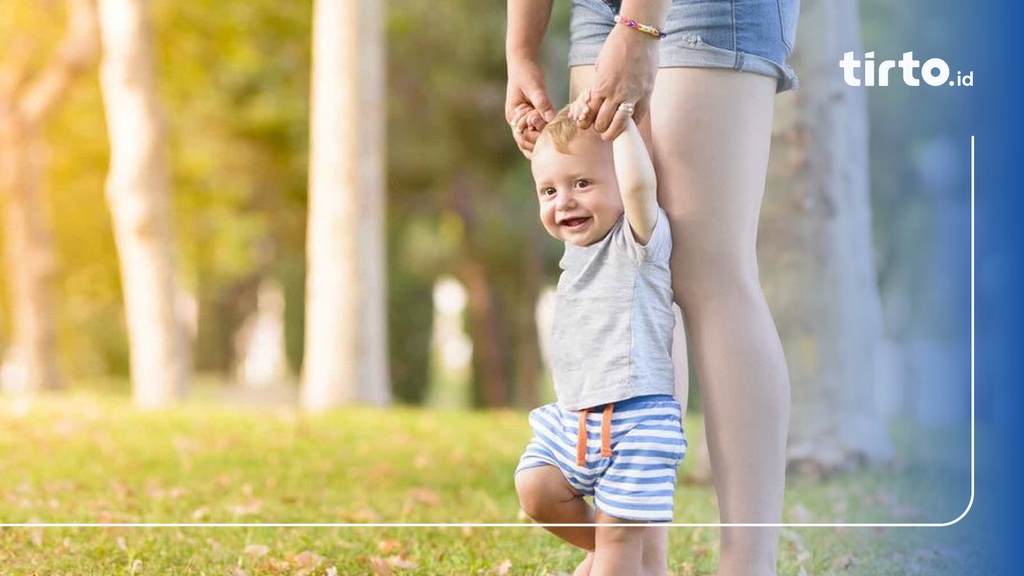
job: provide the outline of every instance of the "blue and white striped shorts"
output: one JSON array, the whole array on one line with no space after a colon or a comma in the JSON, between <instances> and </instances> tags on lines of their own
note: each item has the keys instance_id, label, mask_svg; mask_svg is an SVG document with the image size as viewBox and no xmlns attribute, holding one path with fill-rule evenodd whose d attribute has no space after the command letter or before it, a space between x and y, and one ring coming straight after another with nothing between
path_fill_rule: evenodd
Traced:
<instances>
[{"instance_id":1,"label":"blue and white striped shorts","mask_svg":"<svg viewBox=\"0 0 1024 576\"><path fill-rule=\"evenodd\" d=\"M612 408L604 405L581 411L562 410L556 403L540 407L530 413L529 422L534 435L519 462L515 472L538 466L551 465L560 469L572 488L583 496L593 496L596 509L618 519L651 522L670 522L673 517L673 501L677 470L685 455L687 443L682 427L681 405L669 394L637 397L614 403ZM579 436L581 414L586 421L586 437L581 450Z\"/></svg>"}]
</instances>

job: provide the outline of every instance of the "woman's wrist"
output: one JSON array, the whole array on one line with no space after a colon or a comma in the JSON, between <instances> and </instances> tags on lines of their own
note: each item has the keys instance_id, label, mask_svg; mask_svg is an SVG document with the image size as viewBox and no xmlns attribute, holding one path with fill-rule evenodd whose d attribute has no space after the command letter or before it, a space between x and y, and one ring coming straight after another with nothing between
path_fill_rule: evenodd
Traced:
<instances>
[{"instance_id":1,"label":"woman's wrist","mask_svg":"<svg viewBox=\"0 0 1024 576\"><path fill-rule=\"evenodd\" d=\"M506 46L506 62L509 69L527 67L534 67L539 66L539 48L533 48L518 46Z\"/></svg>"}]
</instances>

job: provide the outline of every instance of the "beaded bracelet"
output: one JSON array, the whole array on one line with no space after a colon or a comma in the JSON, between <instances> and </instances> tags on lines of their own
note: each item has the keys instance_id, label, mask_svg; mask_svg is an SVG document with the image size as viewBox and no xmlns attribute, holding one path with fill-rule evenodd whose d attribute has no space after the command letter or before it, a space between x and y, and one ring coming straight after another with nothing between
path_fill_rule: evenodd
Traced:
<instances>
[{"instance_id":1,"label":"beaded bracelet","mask_svg":"<svg viewBox=\"0 0 1024 576\"><path fill-rule=\"evenodd\" d=\"M649 25L643 24L617 14L613 17L615 22L637 30L641 32L652 36L659 39L665 38L667 35L663 33L657 28Z\"/></svg>"}]
</instances>

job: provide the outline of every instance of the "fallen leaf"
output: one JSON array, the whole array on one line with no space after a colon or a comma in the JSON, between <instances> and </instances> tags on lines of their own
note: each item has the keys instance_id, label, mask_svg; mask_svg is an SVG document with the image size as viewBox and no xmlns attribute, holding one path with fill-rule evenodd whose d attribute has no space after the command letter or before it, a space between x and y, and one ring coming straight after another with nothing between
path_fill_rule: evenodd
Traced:
<instances>
[{"instance_id":1,"label":"fallen leaf","mask_svg":"<svg viewBox=\"0 0 1024 576\"><path fill-rule=\"evenodd\" d=\"M424 488L417 488L410 491L409 498L415 502L429 506L435 506L439 505L441 500L439 494L435 491Z\"/></svg>"},{"instance_id":2,"label":"fallen leaf","mask_svg":"<svg viewBox=\"0 0 1024 576\"><path fill-rule=\"evenodd\" d=\"M387 562L391 568L396 569L410 570L416 568L417 564L405 558L395 555L387 558Z\"/></svg>"},{"instance_id":3,"label":"fallen leaf","mask_svg":"<svg viewBox=\"0 0 1024 576\"><path fill-rule=\"evenodd\" d=\"M288 554L287 558L291 563L300 568L314 569L324 562L325 558L311 551L303 551L296 555Z\"/></svg>"},{"instance_id":4,"label":"fallen leaf","mask_svg":"<svg viewBox=\"0 0 1024 576\"><path fill-rule=\"evenodd\" d=\"M506 559L499 563L494 569L494 573L498 576L509 576L509 572L512 566L511 560L506 558Z\"/></svg>"},{"instance_id":5,"label":"fallen leaf","mask_svg":"<svg viewBox=\"0 0 1024 576\"><path fill-rule=\"evenodd\" d=\"M394 574L393 570L383 558L374 556L368 558L373 572L377 576L390 576Z\"/></svg>"},{"instance_id":6,"label":"fallen leaf","mask_svg":"<svg viewBox=\"0 0 1024 576\"><path fill-rule=\"evenodd\" d=\"M262 502L257 499L252 499L245 503L241 504L229 505L228 510L234 515L242 516L243 515L251 515L258 514L262 507Z\"/></svg>"},{"instance_id":7,"label":"fallen leaf","mask_svg":"<svg viewBox=\"0 0 1024 576\"><path fill-rule=\"evenodd\" d=\"M849 570L857 564L857 559L852 555L847 554L835 558L831 564L834 569L841 570Z\"/></svg>"},{"instance_id":8,"label":"fallen leaf","mask_svg":"<svg viewBox=\"0 0 1024 576\"><path fill-rule=\"evenodd\" d=\"M269 553L269 549L267 546L260 544L250 544L245 547L243 554L259 557L263 556Z\"/></svg>"},{"instance_id":9,"label":"fallen leaf","mask_svg":"<svg viewBox=\"0 0 1024 576\"><path fill-rule=\"evenodd\" d=\"M402 550L402 545L399 541L392 539L384 539L377 542L377 547L380 552L384 554L391 554Z\"/></svg>"}]
</instances>

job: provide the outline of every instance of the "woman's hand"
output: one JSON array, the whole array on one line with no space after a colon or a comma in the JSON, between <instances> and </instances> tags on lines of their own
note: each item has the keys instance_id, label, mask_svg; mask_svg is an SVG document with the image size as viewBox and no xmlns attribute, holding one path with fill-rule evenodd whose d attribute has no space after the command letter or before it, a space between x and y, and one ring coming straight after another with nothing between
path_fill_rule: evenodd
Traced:
<instances>
[{"instance_id":1,"label":"woman's hand","mask_svg":"<svg viewBox=\"0 0 1024 576\"><path fill-rule=\"evenodd\" d=\"M526 158L532 158L532 152L537 139L547 122L554 118L555 112L547 94L543 70L535 61L508 61L508 71L509 77L506 96L505 111L506 120L511 128L517 145Z\"/></svg>"},{"instance_id":2,"label":"woman's hand","mask_svg":"<svg viewBox=\"0 0 1024 576\"><path fill-rule=\"evenodd\" d=\"M593 125L605 141L614 140L626 127L627 114L615 114L621 103L630 103L634 105L633 119L638 123L648 111L658 65L658 39L623 26L615 26L602 47L596 65L596 79L591 89L586 112L578 122L581 128L586 129Z\"/></svg>"}]
</instances>

